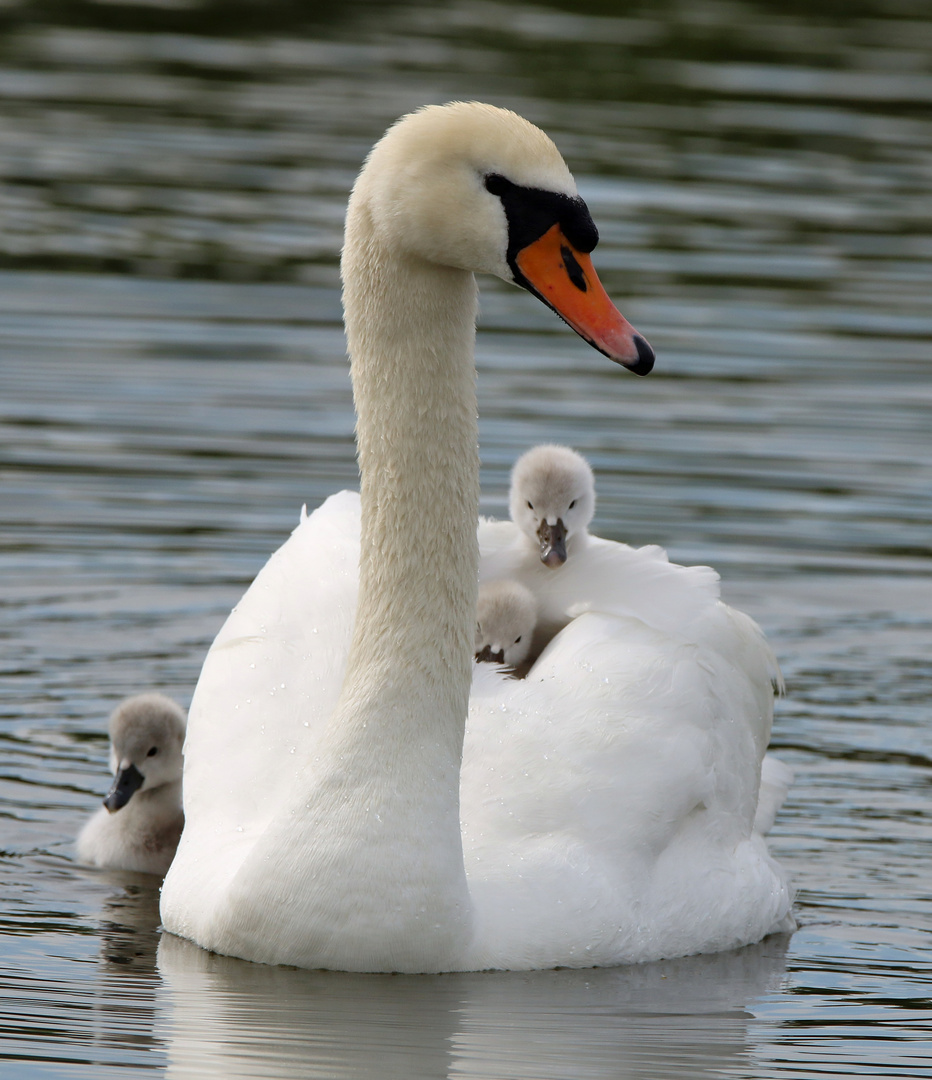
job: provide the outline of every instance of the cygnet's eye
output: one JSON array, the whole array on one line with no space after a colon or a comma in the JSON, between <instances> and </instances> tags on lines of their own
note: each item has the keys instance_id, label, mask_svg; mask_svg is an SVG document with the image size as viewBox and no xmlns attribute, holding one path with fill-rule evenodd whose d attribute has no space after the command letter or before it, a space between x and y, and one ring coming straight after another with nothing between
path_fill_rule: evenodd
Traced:
<instances>
[{"instance_id":1,"label":"cygnet's eye","mask_svg":"<svg viewBox=\"0 0 932 1080\"><path fill-rule=\"evenodd\" d=\"M575 499L570 502L568 509L572 510L575 506L577 501L577 499Z\"/></svg>"},{"instance_id":2,"label":"cygnet's eye","mask_svg":"<svg viewBox=\"0 0 932 1080\"><path fill-rule=\"evenodd\" d=\"M533 511L534 509L533 505L528 499L527 504L528 508Z\"/></svg>"},{"instance_id":3,"label":"cygnet's eye","mask_svg":"<svg viewBox=\"0 0 932 1080\"><path fill-rule=\"evenodd\" d=\"M520 635L515 639L514 643L515 645L521 642L522 638L522 635Z\"/></svg>"},{"instance_id":4,"label":"cygnet's eye","mask_svg":"<svg viewBox=\"0 0 932 1080\"><path fill-rule=\"evenodd\" d=\"M147 753L147 757L151 757L155 756L158 752L158 747L154 746L149 749Z\"/></svg>"}]
</instances>

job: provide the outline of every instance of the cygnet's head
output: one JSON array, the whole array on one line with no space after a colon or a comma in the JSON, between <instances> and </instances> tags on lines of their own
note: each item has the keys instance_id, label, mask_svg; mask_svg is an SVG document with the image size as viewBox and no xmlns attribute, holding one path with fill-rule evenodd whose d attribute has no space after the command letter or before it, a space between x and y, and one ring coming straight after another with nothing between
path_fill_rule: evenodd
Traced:
<instances>
[{"instance_id":1,"label":"cygnet's head","mask_svg":"<svg viewBox=\"0 0 932 1080\"><path fill-rule=\"evenodd\" d=\"M182 751L185 733L185 712L173 701L160 693L144 693L125 699L112 713L109 724L111 744L110 765L115 779L103 804L111 813L123 808L137 791L146 791L181 780L183 763Z\"/></svg>"},{"instance_id":2,"label":"cygnet's head","mask_svg":"<svg viewBox=\"0 0 932 1080\"><path fill-rule=\"evenodd\" d=\"M535 447L518 459L512 471L510 494L510 512L513 521L539 550L541 561L550 568L560 567L567 559L569 550L585 538L595 510L595 490L592 469L581 455L568 447L547 444Z\"/></svg>"},{"instance_id":3,"label":"cygnet's head","mask_svg":"<svg viewBox=\"0 0 932 1080\"><path fill-rule=\"evenodd\" d=\"M533 595L526 587L515 581L500 580L484 583L479 590L475 646L476 660L502 663L514 667L524 660L530 648L537 617L537 606Z\"/></svg>"}]
</instances>

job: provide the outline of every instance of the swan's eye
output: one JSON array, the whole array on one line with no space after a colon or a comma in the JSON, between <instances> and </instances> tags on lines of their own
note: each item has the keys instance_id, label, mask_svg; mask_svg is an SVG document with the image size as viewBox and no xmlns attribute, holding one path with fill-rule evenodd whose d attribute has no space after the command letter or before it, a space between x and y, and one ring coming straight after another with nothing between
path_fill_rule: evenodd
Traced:
<instances>
[{"instance_id":1,"label":"swan's eye","mask_svg":"<svg viewBox=\"0 0 932 1080\"><path fill-rule=\"evenodd\" d=\"M527 501L527 505L529 509L533 511L534 509L533 504L529 501Z\"/></svg>"},{"instance_id":2,"label":"swan's eye","mask_svg":"<svg viewBox=\"0 0 932 1080\"><path fill-rule=\"evenodd\" d=\"M151 757L155 756L158 752L158 747L154 746L149 749L147 753L147 757Z\"/></svg>"},{"instance_id":3,"label":"swan's eye","mask_svg":"<svg viewBox=\"0 0 932 1080\"><path fill-rule=\"evenodd\" d=\"M495 174L490 174L485 177L485 188L492 194L500 197L515 186L501 175Z\"/></svg>"},{"instance_id":4,"label":"swan's eye","mask_svg":"<svg viewBox=\"0 0 932 1080\"><path fill-rule=\"evenodd\" d=\"M578 500L574 499L569 505L568 509L572 510L575 506Z\"/></svg>"}]
</instances>

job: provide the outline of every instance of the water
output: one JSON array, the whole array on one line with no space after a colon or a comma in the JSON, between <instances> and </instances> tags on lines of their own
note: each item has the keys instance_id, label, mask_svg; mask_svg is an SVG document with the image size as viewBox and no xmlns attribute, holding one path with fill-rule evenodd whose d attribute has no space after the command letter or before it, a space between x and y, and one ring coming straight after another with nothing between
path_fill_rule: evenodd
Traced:
<instances>
[{"instance_id":1,"label":"water","mask_svg":"<svg viewBox=\"0 0 932 1080\"><path fill-rule=\"evenodd\" d=\"M0 12L0 580L2 587L0 946L4 1069L12 1076L628 1077L932 1076L928 793L932 766L928 707L932 629L932 304L931 15L919 0L766 5L742 1L634 4L619 17L613 4L315 5L87 3L64 5L6 4ZM593 461L600 492L595 531L634 543L661 542L678 561L713 563L724 575L726 597L761 620L780 656L790 689L778 707L773 746L798 775L771 842L797 883L799 932L737 953L610 971L369 978L260 968L179 946L158 958L157 894L147 878L87 872L72 861L71 838L107 789L105 717L122 695L157 686L187 704L206 648L228 610L307 504L355 481L351 406L340 325L337 258L345 197L365 150L395 116L423 102L475 96L513 107L550 131L569 160L604 236L595 259L609 291L659 352L656 373L637 381L606 364L523 293L485 280L478 348L484 512L504 515L507 472L517 453L542 439L573 443Z\"/></svg>"}]
</instances>

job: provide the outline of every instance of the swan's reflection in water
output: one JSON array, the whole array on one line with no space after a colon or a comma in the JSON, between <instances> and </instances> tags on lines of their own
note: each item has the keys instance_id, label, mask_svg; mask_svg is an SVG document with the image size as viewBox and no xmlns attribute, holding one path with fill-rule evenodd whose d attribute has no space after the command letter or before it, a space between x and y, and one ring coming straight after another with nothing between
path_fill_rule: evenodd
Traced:
<instances>
[{"instance_id":1,"label":"swan's reflection in water","mask_svg":"<svg viewBox=\"0 0 932 1080\"><path fill-rule=\"evenodd\" d=\"M424 976L369 976L268 967L213 955L170 935L162 935L157 962L165 984L170 1077L366 1078L523 1078L712 1077L748 1065L748 1003L777 987L784 974L787 937L775 937L737 952L625 968Z\"/></svg>"}]
</instances>

